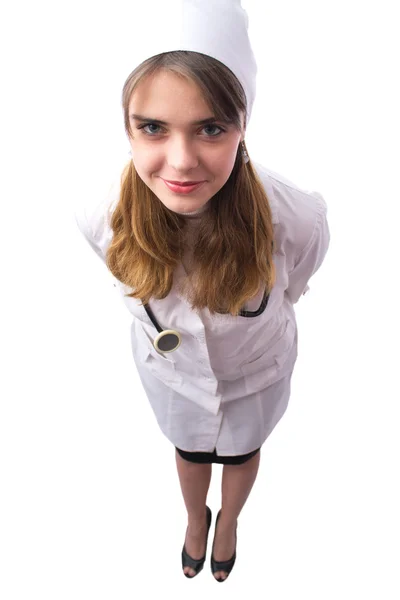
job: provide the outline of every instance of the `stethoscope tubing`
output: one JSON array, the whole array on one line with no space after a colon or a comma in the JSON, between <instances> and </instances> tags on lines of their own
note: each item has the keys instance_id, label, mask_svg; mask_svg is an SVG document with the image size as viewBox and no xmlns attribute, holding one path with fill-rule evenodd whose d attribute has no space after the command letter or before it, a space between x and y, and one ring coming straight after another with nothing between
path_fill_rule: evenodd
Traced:
<instances>
[{"instance_id":1,"label":"stethoscope tubing","mask_svg":"<svg viewBox=\"0 0 400 600\"><path fill-rule=\"evenodd\" d=\"M178 331L169 329L164 331L160 326L148 304L143 304L147 314L156 329L158 333L152 344L158 352L163 354L175 351L181 344L182 340L181 335ZM249 318L258 316L263 313L267 306L270 295L265 291L260 307L257 311L251 311L241 310L238 316L246 317ZM168 348L168 344L172 344L172 348Z\"/></svg>"}]
</instances>

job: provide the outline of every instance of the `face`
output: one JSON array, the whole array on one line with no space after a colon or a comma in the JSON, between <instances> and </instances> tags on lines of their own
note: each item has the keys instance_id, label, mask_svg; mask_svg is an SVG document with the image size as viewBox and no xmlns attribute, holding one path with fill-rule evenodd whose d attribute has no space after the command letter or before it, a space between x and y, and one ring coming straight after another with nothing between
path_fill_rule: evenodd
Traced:
<instances>
[{"instance_id":1,"label":"face","mask_svg":"<svg viewBox=\"0 0 400 600\"><path fill-rule=\"evenodd\" d=\"M184 79L175 74L162 71L140 83L130 99L129 108L129 115L133 137L130 141L133 162L138 175L168 209L178 213L192 212L202 208L224 186L232 171L240 142L244 139L243 123L244 119L242 114L242 130L238 131L233 125L218 121L213 121L214 116L194 83ZM187 182L202 182L193 189L187 186L186 193L179 193L182 188L169 187L164 181ZM135 114L145 118L144 120L131 116ZM165 124L155 123L156 120L165 122ZM195 122L206 121L201 124Z\"/></svg>"}]
</instances>

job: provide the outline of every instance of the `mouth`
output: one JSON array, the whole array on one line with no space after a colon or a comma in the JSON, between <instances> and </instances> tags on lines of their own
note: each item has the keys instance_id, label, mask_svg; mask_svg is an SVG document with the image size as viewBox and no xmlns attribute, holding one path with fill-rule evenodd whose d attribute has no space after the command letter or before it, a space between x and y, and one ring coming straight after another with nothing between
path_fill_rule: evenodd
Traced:
<instances>
[{"instance_id":1,"label":"mouth","mask_svg":"<svg viewBox=\"0 0 400 600\"><path fill-rule=\"evenodd\" d=\"M180 186L183 186L196 185L200 183L203 183L203 180L199 181L186 181L182 182L173 180L164 180L165 182Z\"/></svg>"},{"instance_id":2,"label":"mouth","mask_svg":"<svg viewBox=\"0 0 400 600\"><path fill-rule=\"evenodd\" d=\"M177 194L189 194L193 192L198 190L202 185L206 183L206 181L190 182L184 182L176 183L162 179L169 190Z\"/></svg>"}]
</instances>

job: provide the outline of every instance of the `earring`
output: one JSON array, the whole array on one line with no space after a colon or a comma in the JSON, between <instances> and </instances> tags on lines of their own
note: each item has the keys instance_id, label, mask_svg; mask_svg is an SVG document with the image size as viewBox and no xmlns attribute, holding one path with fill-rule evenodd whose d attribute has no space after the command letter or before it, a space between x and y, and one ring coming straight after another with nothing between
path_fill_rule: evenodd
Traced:
<instances>
[{"instance_id":1,"label":"earring","mask_svg":"<svg viewBox=\"0 0 400 600\"><path fill-rule=\"evenodd\" d=\"M248 155L247 151L245 147L244 142L242 142L242 154L244 162L244 163L248 163L250 159Z\"/></svg>"}]
</instances>

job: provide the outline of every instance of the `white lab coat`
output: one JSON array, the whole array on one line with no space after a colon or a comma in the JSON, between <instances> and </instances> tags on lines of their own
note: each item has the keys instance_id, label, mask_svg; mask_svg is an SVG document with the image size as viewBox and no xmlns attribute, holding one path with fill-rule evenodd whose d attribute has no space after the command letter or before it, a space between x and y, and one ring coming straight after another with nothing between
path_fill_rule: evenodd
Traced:
<instances>
[{"instance_id":1,"label":"white lab coat","mask_svg":"<svg viewBox=\"0 0 400 600\"><path fill-rule=\"evenodd\" d=\"M219 314L212 317L208 309L195 312L177 290L180 279L187 274L181 262L174 275L174 283L169 296L162 300L153 299L148 303L162 329L176 329L181 333L182 343L175 352L159 354L152 344L157 332L140 301L132 298L122 298L132 315L131 336L133 356L142 384L163 434L177 447L186 451L216 452L221 456L246 454L261 446L285 412L290 397L290 382L297 355L297 328L293 305L309 290L308 281L320 266L328 249L330 237L326 216L327 206L320 193L303 191L281 176L253 162L264 185L271 208L276 239L276 252L274 256L277 278L265 311L255 318ZM109 218L119 199L120 182L119 177L102 201L91 206L80 206L74 211L79 228L94 250L103 261L112 236ZM260 305L264 291L261 287L258 295L243 308L255 312ZM122 295L133 290L114 279Z\"/></svg>"}]
</instances>

